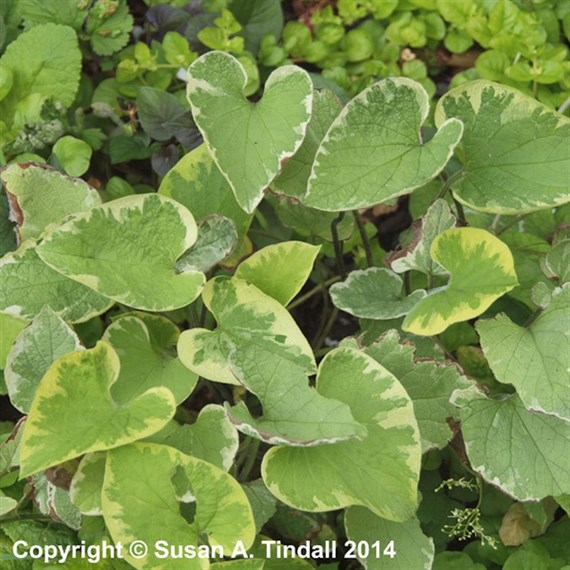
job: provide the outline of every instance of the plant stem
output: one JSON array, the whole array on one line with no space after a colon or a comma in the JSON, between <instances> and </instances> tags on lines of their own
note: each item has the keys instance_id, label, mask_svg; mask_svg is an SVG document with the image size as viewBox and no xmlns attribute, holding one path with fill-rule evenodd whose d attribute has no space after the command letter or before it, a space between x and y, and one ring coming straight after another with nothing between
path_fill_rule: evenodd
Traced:
<instances>
[{"instance_id":1,"label":"plant stem","mask_svg":"<svg viewBox=\"0 0 570 570\"><path fill-rule=\"evenodd\" d=\"M312 289L300 297L291 302L287 307L288 311L289 310L293 309L302 304L321 291L322 289L327 287L332 284L341 280L341 276L334 276L325 281L321 282Z\"/></svg>"},{"instance_id":2,"label":"plant stem","mask_svg":"<svg viewBox=\"0 0 570 570\"><path fill-rule=\"evenodd\" d=\"M411 294L411 272L407 270L404 274L403 279L404 287L404 291L406 295L407 296Z\"/></svg>"},{"instance_id":3,"label":"plant stem","mask_svg":"<svg viewBox=\"0 0 570 570\"><path fill-rule=\"evenodd\" d=\"M458 218L458 219L463 225L467 225L467 224L463 207L461 203L453 197L453 200L456 207Z\"/></svg>"},{"instance_id":4,"label":"plant stem","mask_svg":"<svg viewBox=\"0 0 570 570\"><path fill-rule=\"evenodd\" d=\"M437 198L443 198L449 189L452 184L459 179L464 175L464 172L465 171L461 170L450 176L445 180L442 188Z\"/></svg>"},{"instance_id":5,"label":"plant stem","mask_svg":"<svg viewBox=\"0 0 570 570\"><path fill-rule=\"evenodd\" d=\"M331 330L338 315L339 310L336 306L331 313L322 331L314 344L314 350L317 351L321 348Z\"/></svg>"},{"instance_id":6,"label":"plant stem","mask_svg":"<svg viewBox=\"0 0 570 570\"><path fill-rule=\"evenodd\" d=\"M12 516L4 518L0 518L0 525L7 523L20 521L25 520L33 520L49 522L56 522L48 516L37 514L29 513L31 514L23 514L15 516Z\"/></svg>"},{"instance_id":7,"label":"plant stem","mask_svg":"<svg viewBox=\"0 0 570 570\"><path fill-rule=\"evenodd\" d=\"M334 247L337 264L339 273L343 280L346 276L343 255L343 244L342 240L339 240L337 226L343 219L345 215L345 212L341 212L337 218L335 218L331 224L331 232L333 240Z\"/></svg>"},{"instance_id":8,"label":"plant stem","mask_svg":"<svg viewBox=\"0 0 570 570\"><path fill-rule=\"evenodd\" d=\"M373 256L368 236L366 232L365 225L361 215L356 209L353 212L361 238L365 250L367 265L367 267L371 268L374 264Z\"/></svg>"},{"instance_id":9,"label":"plant stem","mask_svg":"<svg viewBox=\"0 0 570 570\"><path fill-rule=\"evenodd\" d=\"M570 95L562 104L558 109L558 113L559 113L563 114L570 106Z\"/></svg>"}]
</instances>

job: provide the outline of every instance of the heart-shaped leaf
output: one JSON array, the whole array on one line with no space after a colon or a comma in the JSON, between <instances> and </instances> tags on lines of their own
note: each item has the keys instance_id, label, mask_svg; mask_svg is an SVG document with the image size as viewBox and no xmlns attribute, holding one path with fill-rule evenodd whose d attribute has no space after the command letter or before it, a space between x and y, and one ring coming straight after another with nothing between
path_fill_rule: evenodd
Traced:
<instances>
[{"instance_id":1,"label":"heart-shaped leaf","mask_svg":"<svg viewBox=\"0 0 570 570\"><path fill-rule=\"evenodd\" d=\"M317 151L309 180L308 193L303 200L306 205L328 211L348 210L366 207L409 193L428 182L440 173L452 155L455 147L461 138L463 127L459 120L451 119L441 124L438 132L429 142L422 144L419 132L429 113L429 97L421 85L407 78L384 79L367 88L349 102L332 124Z\"/></svg>"},{"instance_id":2,"label":"heart-shaped leaf","mask_svg":"<svg viewBox=\"0 0 570 570\"><path fill-rule=\"evenodd\" d=\"M475 228L460 228L446 230L434 239L431 246L431 257L447 270L451 277L449 284L440 290L435 290L417 304L407 316L402 326L403 329L417 335L427 336L439 334L452 324L468 320L482 314L493 302L518 284L512 254L506 245L487 231Z\"/></svg>"},{"instance_id":3,"label":"heart-shaped leaf","mask_svg":"<svg viewBox=\"0 0 570 570\"><path fill-rule=\"evenodd\" d=\"M300 290L308 278L313 268L314 261L319 252L320 247L297 241L289 241L267 246L258 251L240 264L235 273L236 277L245 280L254 285L263 292L286 306Z\"/></svg>"},{"instance_id":4,"label":"heart-shaped leaf","mask_svg":"<svg viewBox=\"0 0 570 570\"><path fill-rule=\"evenodd\" d=\"M113 448L148 436L158 431L173 417L176 406L173 395L167 388L154 387L122 407L111 398L110 389L119 375L119 359L111 347L104 342L100 342L93 349L70 353L59 358L49 369L38 386L23 433L20 451L21 478L85 453Z\"/></svg>"},{"instance_id":5,"label":"heart-shaped leaf","mask_svg":"<svg viewBox=\"0 0 570 570\"><path fill-rule=\"evenodd\" d=\"M103 515L111 536L116 543L128 544L140 539L150 546L161 540L171 545L192 545L196 548L205 539L211 547L220 547L228 557L232 554L237 541L241 541L246 549L252 545L255 535L255 527L251 508L244 492L236 480L222 470L204 461L186 455L170 447L147 443L137 443L112 450L108 452L102 498ZM165 560L155 556L156 550L151 548L148 555L141 558L135 558L126 553L124 558L137 569L164 568ZM194 558L168 558L168 570L201 570L206 567L203 560L198 556ZM191 524L183 515L183 508L195 503L195 510Z\"/></svg>"},{"instance_id":6,"label":"heart-shaped leaf","mask_svg":"<svg viewBox=\"0 0 570 570\"><path fill-rule=\"evenodd\" d=\"M67 321L72 323L85 321L108 310L113 302L86 286L59 273L44 263L37 254L33 240L28 240L15 251L4 256L0 261L0 311L19 318L30 320L37 316L45 306L49 306L56 313Z\"/></svg>"},{"instance_id":7,"label":"heart-shaped leaf","mask_svg":"<svg viewBox=\"0 0 570 570\"><path fill-rule=\"evenodd\" d=\"M279 500L298 509L309 511L329 511L352 505L363 505L378 515L390 520L403 521L413 516L417 505L417 489L421 452L420 439L411 401L405 390L392 375L370 357L355 349L339 348L328 353L321 363L317 379L317 390L323 396L341 401L350 407L353 417L367 428L368 434L362 441L355 440L312 447L274 447L266 454L262 466L263 479L269 489Z\"/></svg>"},{"instance_id":8,"label":"heart-shaped leaf","mask_svg":"<svg viewBox=\"0 0 570 570\"><path fill-rule=\"evenodd\" d=\"M366 429L354 419L347 405L337 400L324 397L313 388L309 387L307 375L299 366L257 346L240 346L231 354L230 359L233 373L245 387L259 398L263 408L263 415L256 419L252 416L243 402L231 407L226 407L230 418L239 431L271 444L281 444L295 446L305 446L336 442L366 435Z\"/></svg>"},{"instance_id":9,"label":"heart-shaped leaf","mask_svg":"<svg viewBox=\"0 0 570 570\"><path fill-rule=\"evenodd\" d=\"M194 424L186 424L169 431L168 427L150 437L146 441L170 446L186 454L208 462L226 471L232 466L239 444L238 432L232 424L222 406L210 404L202 408ZM160 435L168 430L164 438Z\"/></svg>"},{"instance_id":10,"label":"heart-shaped leaf","mask_svg":"<svg viewBox=\"0 0 570 570\"><path fill-rule=\"evenodd\" d=\"M48 307L45 307L27 328L23 330L16 340L7 358L5 372L5 379L12 405L24 413L28 413L38 386L43 376L54 361L65 354L83 349L79 339L74 331Z\"/></svg>"},{"instance_id":11,"label":"heart-shaped leaf","mask_svg":"<svg viewBox=\"0 0 570 570\"><path fill-rule=\"evenodd\" d=\"M204 288L202 299L218 322L218 328L214 331L196 328L185 331L181 334L178 344L179 357L188 368L203 377L214 381L235 384L240 384L230 369L229 356L232 350L253 344L297 365L307 374L315 373L316 367L311 348L288 311L276 300L268 296L252 285L241 279L218 277L209 281Z\"/></svg>"},{"instance_id":12,"label":"heart-shaped leaf","mask_svg":"<svg viewBox=\"0 0 570 570\"><path fill-rule=\"evenodd\" d=\"M451 118L456 117L461 119L465 126L460 155L464 164L463 174L450 186L456 198L473 209L500 214L519 214L556 206L569 201L568 184L568 140L570 133L570 120L514 88L487 81L474 81L450 91L438 101L435 118L436 124L441 126Z\"/></svg>"},{"instance_id":13,"label":"heart-shaped leaf","mask_svg":"<svg viewBox=\"0 0 570 570\"><path fill-rule=\"evenodd\" d=\"M514 385L520 398L528 409L545 412L570 421L570 353L568 349L570 334L567 319L570 307L570 285L556 291L548 305L528 327L521 327L511 321L506 315L502 314L491 320L479 320L476 327L481 339L481 346L496 377L500 382Z\"/></svg>"},{"instance_id":14,"label":"heart-shaped leaf","mask_svg":"<svg viewBox=\"0 0 570 570\"><path fill-rule=\"evenodd\" d=\"M425 290L420 289L405 297L403 291L403 282L400 276L385 268L372 267L368 269L353 271L344 282L334 284L330 289L331 297L335 306L357 317L380 320L387 320L407 315L419 301L424 298L426 294Z\"/></svg>"},{"instance_id":15,"label":"heart-shaped leaf","mask_svg":"<svg viewBox=\"0 0 570 570\"><path fill-rule=\"evenodd\" d=\"M481 474L486 481L497 486L510 495L522 501L536 501L546 497L570 493L567 459L570 455L570 423L550 415L527 411L517 395L501 400L490 399L475 388L454 392L451 402L460 407L461 426L468 457L472 468Z\"/></svg>"},{"instance_id":16,"label":"heart-shaped leaf","mask_svg":"<svg viewBox=\"0 0 570 570\"><path fill-rule=\"evenodd\" d=\"M1 172L0 177L10 200L12 213L18 224L18 234L22 242L30 238L38 238L45 228L51 224L59 222L69 215L79 212L87 211L92 207L100 205L101 201L97 192L82 180L65 176L56 170L44 165L29 163L11 165Z\"/></svg>"},{"instance_id":17,"label":"heart-shaped leaf","mask_svg":"<svg viewBox=\"0 0 570 570\"><path fill-rule=\"evenodd\" d=\"M215 162L228 181L241 207L251 214L263 197L263 193L278 173L284 162L295 153L302 143L311 114L312 104L312 83L307 73L299 67L287 65L277 68L266 81L264 95L258 103L253 104L242 94L247 81L247 74L240 62L229 54L218 51L212 51L203 55L189 67L187 92L195 121L201 132Z\"/></svg>"},{"instance_id":18,"label":"heart-shaped leaf","mask_svg":"<svg viewBox=\"0 0 570 570\"><path fill-rule=\"evenodd\" d=\"M196 271L177 273L176 260L196 241L197 229L193 216L186 208L173 200L156 194L148 194L123 197L79 215L50 232L36 250L44 262L67 277L84 284L109 298L132 307L152 311L167 311L187 305L198 296L205 280L204 274Z\"/></svg>"},{"instance_id":19,"label":"heart-shaped leaf","mask_svg":"<svg viewBox=\"0 0 570 570\"><path fill-rule=\"evenodd\" d=\"M179 337L179 328L165 317L140 313L135 316L127 316L119 318L106 329L103 339L113 347L120 360L120 374L110 390L114 400L123 405L134 399L153 387L164 386L172 392L178 405L188 397L196 385L198 377L184 366L176 356L175 347Z\"/></svg>"}]
</instances>

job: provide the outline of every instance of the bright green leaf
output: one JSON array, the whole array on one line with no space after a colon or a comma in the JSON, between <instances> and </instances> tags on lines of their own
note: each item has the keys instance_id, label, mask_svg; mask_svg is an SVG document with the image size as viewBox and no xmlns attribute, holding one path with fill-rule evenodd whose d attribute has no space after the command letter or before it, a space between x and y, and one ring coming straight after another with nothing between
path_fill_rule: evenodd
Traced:
<instances>
[{"instance_id":1,"label":"bright green leaf","mask_svg":"<svg viewBox=\"0 0 570 570\"><path fill-rule=\"evenodd\" d=\"M120 359L120 370L118 378L111 388L111 397L120 404L125 404L152 388L162 386L171 390L177 404L183 402L195 387L198 377L184 366L176 356L175 348L179 335L179 328L165 317L140 313L135 316L127 316L119 318L106 329L103 339L113 347ZM161 338L153 333L157 328Z\"/></svg>"},{"instance_id":2,"label":"bright green leaf","mask_svg":"<svg viewBox=\"0 0 570 570\"><path fill-rule=\"evenodd\" d=\"M483 80L469 83L448 92L438 103L435 120L439 125L453 117L460 118L466 126L459 154L464 164L463 175L454 182L451 187L456 198L473 209L499 214L519 214L552 207L569 202L568 183L568 154L567 141L570 134L570 120L515 89Z\"/></svg>"},{"instance_id":3,"label":"bright green leaf","mask_svg":"<svg viewBox=\"0 0 570 570\"><path fill-rule=\"evenodd\" d=\"M46 166L31 164L13 164L1 172L0 177L12 201L12 208L18 211L18 233L22 242L30 238L38 238L49 225L61 222L64 218L72 214L86 211L95 206L100 205L101 201L97 192L81 179L72 179Z\"/></svg>"},{"instance_id":4,"label":"bright green leaf","mask_svg":"<svg viewBox=\"0 0 570 570\"><path fill-rule=\"evenodd\" d=\"M5 378L12 405L24 413L28 413L38 386L42 378L54 361L65 354L82 349L79 339L73 330L56 314L47 305L38 315L27 328L23 330L16 340L6 360Z\"/></svg>"},{"instance_id":5,"label":"bright green leaf","mask_svg":"<svg viewBox=\"0 0 570 570\"><path fill-rule=\"evenodd\" d=\"M433 260L430 254L430 246L437 235L455 226L456 220L445 200L437 199L429 208L416 227L412 226L414 233L413 241L402 250L396 252L389 257L390 268L397 273L402 273L412 270L417 270L428 275L445 275L446 271L437 263Z\"/></svg>"},{"instance_id":6,"label":"bright green leaf","mask_svg":"<svg viewBox=\"0 0 570 570\"><path fill-rule=\"evenodd\" d=\"M368 509L361 507L350 507L345 514L345 526L348 538L357 543L362 542L367 543L370 548L370 555L358 559L367 570L431 570L434 556L434 548L433 539L429 538L423 533L417 518L412 518L404 522L395 522L386 520L377 516ZM389 543L393 543L394 558L384 553ZM377 540L380 544L379 555L373 546Z\"/></svg>"},{"instance_id":7,"label":"bright green leaf","mask_svg":"<svg viewBox=\"0 0 570 570\"><path fill-rule=\"evenodd\" d=\"M246 70L236 59L224 52L214 51L204 54L189 67L188 96L196 123L202 133L216 163L230 184L238 202L245 211L252 213L261 200L264 191L279 172L285 160L292 156L302 143L311 114L312 102L312 84L307 72L295 66L284 66L275 70L266 81L264 97L254 105L245 98L242 91L247 82Z\"/></svg>"},{"instance_id":8,"label":"bright green leaf","mask_svg":"<svg viewBox=\"0 0 570 570\"><path fill-rule=\"evenodd\" d=\"M299 366L255 345L246 346L240 345L230 356L232 372L244 387L258 397L263 407L263 415L257 419L252 416L243 402L231 407L226 407L229 417L239 431L271 444L280 444L294 446L310 446L336 442L356 437L363 438L366 434L366 429L354 419L347 405L335 399L326 398L308 384L308 379L304 370Z\"/></svg>"},{"instance_id":9,"label":"bright green leaf","mask_svg":"<svg viewBox=\"0 0 570 570\"><path fill-rule=\"evenodd\" d=\"M263 479L268 488L278 499L295 508L307 511L329 511L352 505L364 505L378 515L390 520L403 521L413 516L417 505L417 488L421 453L419 433L413 411L412 403L404 389L393 376L371 358L355 349L340 348L328 353L320 366L317 381L317 390L322 396L339 400L349 406L355 419L367 427L368 435L362 441L354 440L328 445L301 448L287 447L274 447L266 454L262 466Z\"/></svg>"},{"instance_id":10,"label":"bright green leaf","mask_svg":"<svg viewBox=\"0 0 570 570\"><path fill-rule=\"evenodd\" d=\"M68 175L73 176L81 176L88 170L92 153L91 147L84 141L71 136L64 136L57 141L53 147L53 153L59 161Z\"/></svg>"},{"instance_id":11,"label":"bright green leaf","mask_svg":"<svg viewBox=\"0 0 570 570\"><path fill-rule=\"evenodd\" d=\"M407 296L403 293L403 282L400 276L385 268L372 267L365 270L352 271L343 283L335 283L330 289L331 297L335 306L355 316L365 318L380 320L386 320L399 317L408 314L419 301L425 297L426 291L418 290Z\"/></svg>"},{"instance_id":12,"label":"bright green leaf","mask_svg":"<svg viewBox=\"0 0 570 570\"><path fill-rule=\"evenodd\" d=\"M133 27L133 18L130 13L126 0L95 0L94 5L90 8L85 31L89 34L91 45L96 54L103 56L110 55L119 50L126 45L129 40L130 34Z\"/></svg>"},{"instance_id":13,"label":"bright green leaf","mask_svg":"<svg viewBox=\"0 0 570 570\"><path fill-rule=\"evenodd\" d=\"M182 272L189 270L193 270L205 272L209 270L222 261L236 248L237 234L234 222L230 219L219 215L212 215L202 220L198 223L198 237L196 243L180 257L177 263L178 270Z\"/></svg>"},{"instance_id":14,"label":"bright green leaf","mask_svg":"<svg viewBox=\"0 0 570 570\"><path fill-rule=\"evenodd\" d=\"M43 99L53 98L65 107L70 106L74 99L79 85L81 65L81 55L75 33L70 27L49 23L34 27L24 32L8 45L0 61L1 66L11 69L13 76L13 85L10 91L0 103L0 116L10 126L18 108L30 95L37 94Z\"/></svg>"},{"instance_id":15,"label":"bright green leaf","mask_svg":"<svg viewBox=\"0 0 570 570\"><path fill-rule=\"evenodd\" d=\"M235 273L236 277L244 280L254 285L264 293L286 306L301 289L312 271L314 262L321 247L298 241L287 241L265 247L254 254L240 264Z\"/></svg>"},{"instance_id":16,"label":"bright green leaf","mask_svg":"<svg viewBox=\"0 0 570 570\"><path fill-rule=\"evenodd\" d=\"M527 409L547 413L570 421L570 362L568 317L570 309L570 285L555 291L550 303L527 328L521 327L511 321L506 315L502 314L491 320L479 320L476 327L481 339L481 345L489 363L497 379L501 382L514 385L519 396Z\"/></svg>"},{"instance_id":17,"label":"bright green leaf","mask_svg":"<svg viewBox=\"0 0 570 570\"><path fill-rule=\"evenodd\" d=\"M104 312L112 305L111 301L82 284L67 278L46 265L37 254L32 241L28 240L17 251L5 255L0 261L0 311L19 318L30 320L39 314L43 307L48 305L60 316L68 322L82 322Z\"/></svg>"},{"instance_id":18,"label":"bright green leaf","mask_svg":"<svg viewBox=\"0 0 570 570\"><path fill-rule=\"evenodd\" d=\"M403 330L419 335L428 336L441 333L451 324L468 320L481 314L497 299L517 285L517 281L512 254L506 245L490 233L476 228L460 228L446 230L434 239L431 246L431 257L451 275L450 282L443 289L435 290L413 308L404 321L402 326Z\"/></svg>"},{"instance_id":19,"label":"bright green leaf","mask_svg":"<svg viewBox=\"0 0 570 570\"><path fill-rule=\"evenodd\" d=\"M553 416L527 411L519 397L513 396L500 400L490 399L476 389L457 391L452 398L453 403L460 407L462 433L471 467L486 480L519 500L537 500L570 492L570 479L568 475L568 458L570 454L570 424Z\"/></svg>"},{"instance_id":20,"label":"bright green leaf","mask_svg":"<svg viewBox=\"0 0 570 570\"><path fill-rule=\"evenodd\" d=\"M12 498L5 496L0 490L0 516L4 515L15 509L18 504L18 502Z\"/></svg>"},{"instance_id":21,"label":"bright green leaf","mask_svg":"<svg viewBox=\"0 0 570 570\"><path fill-rule=\"evenodd\" d=\"M294 197L301 198L305 195L312 166L316 152L327 131L334 120L338 115L342 108L341 102L333 92L327 89L314 90L312 114L303 143L297 151L286 163L282 170L272 183L270 188L276 193Z\"/></svg>"},{"instance_id":22,"label":"bright green leaf","mask_svg":"<svg viewBox=\"0 0 570 570\"><path fill-rule=\"evenodd\" d=\"M127 545L137 539L153 546L157 540L163 540L172 545L194 545L203 544L200 536L206 537L210 546L219 546L230 555L239 539L247 549L252 545L255 534L255 527L250 505L243 491L237 482L222 470L206 462L186 455L170 447L154 444L139 443L112 450L108 454L102 500L103 512L106 524L114 541ZM164 567L165 562L154 556L151 548L149 555L140 559L136 559L127 554L124 558L137 569L146 569ZM168 559L168 570L201 570L206 566L203 560L195 559ZM191 523L187 522L181 511L183 505L193 504L197 506Z\"/></svg>"},{"instance_id":23,"label":"bright green leaf","mask_svg":"<svg viewBox=\"0 0 570 570\"><path fill-rule=\"evenodd\" d=\"M201 272L189 271L178 273L176 269L176 259L195 243L197 231L193 215L185 208L173 200L154 194L143 194L122 198L92 209L87 213L75 215L71 220L49 233L37 249L42 260L62 274L88 286L107 297L132 307L152 311L163 311L185 306L194 300L199 294L205 279Z\"/></svg>"},{"instance_id":24,"label":"bright green leaf","mask_svg":"<svg viewBox=\"0 0 570 570\"><path fill-rule=\"evenodd\" d=\"M231 370L228 360L231 350L253 344L299 366L307 373L314 373L316 368L312 351L307 341L290 315L282 305L253 286L242 280L219 277L207 282L202 295L204 303L213 314L218 323L218 328L214 331L196 328L185 331L181 334L178 344L179 357L188 368L203 377L214 381L235 384L239 384Z\"/></svg>"},{"instance_id":25,"label":"bright green leaf","mask_svg":"<svg viewBox=\"0 0 570 570\"><path fill-rule=\"evenodd\" d=\"M140 439L158 431L171 419L175 411L175 401L170 391L162 387L155 387L123 406L118 405L110 396L110 388L117 379L119 372L119 358L108 344L101 342L93 349L70 353L59 358L48 370L38 387L24 429L20 451L21 478L85 453L113 448Z\"/></svg>"},{"instance_id":26,"label":"bright green leaf","mask_svg":"<svg viewBox=\"0 0 570 570\"><path fill-rule=\"evenodd\" d=\"M457 119L446 121L435 136L423 145L418 134L429 112L429 98L423 87L408 78L384 79L367 88L348 103L333 123L319 147L315 157L309 182L308 195L303 199L306 205L328 211L347 210L371 206L411 192L431 180L440 173L450 158L461 137L463 124Z\"/></svg>"}]
</instances>

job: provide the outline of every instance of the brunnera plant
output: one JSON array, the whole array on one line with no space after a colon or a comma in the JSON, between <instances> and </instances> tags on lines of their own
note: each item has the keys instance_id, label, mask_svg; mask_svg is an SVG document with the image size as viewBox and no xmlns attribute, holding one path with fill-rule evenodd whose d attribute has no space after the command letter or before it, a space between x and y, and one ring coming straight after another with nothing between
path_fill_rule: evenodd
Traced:
<instances>
[{"instance_id":1,"label":"brunnera plant","mask_svg":"<svg viewBox=\"0 0 570 570\"><path fill-rule=\"evenodd\" d=\"M238 59L215 50L194 61L188 69L188 101L205 142L185 156L164 178L158 192L131 195L104 203L87 183L34 163L13 164L0 172L5 198L2 240L15 231L18 244L6 248L0 262L1 368L11 402L25 417L16 426L0 424L0 521L8 544L21 534L38 532L17 517L32 489L37 511L66 525L46 530L54 541L71 540L66 527L88 540L222 546L229 553L239 540L248 552L259 553L257 538L278 508L319 514L342 510L342 535L357 541L392 540L396 548L377 560L368 552L357 555L365 568L444 568L476 552L438 554L446 545L425 514L435 487L449 487L446 515L455 519L450 536L502 543L495 559L521 558L512 548L548 530L557 506L569 510L570 400L567 312L569 304L567 226L569 120L514 89L486 81L469 82L447 93L437 104L433 127L428 127L429 97L422 86L407 78L386 79L372 85L343 106L330 92L314 90L308 73L295 66L281 67L269 76L262 98L254 103L243 96L248 76ZM417 219L408 242L385 258L385 266L376 264L358 211L408 195ZM332 322L340 310L360 320L360 331L324 349L309 342L289 310L331 284ZM314 230L309 239L286 239L251 252L248 230L264 198ZM347 211L359 222L368 268L346 272L341 234ZM474 481L456 485L434 480L432 462L453 450L456 475L464 473ZM300 296L332 241L338 274ZM192 416L180 406L206 384L221 397ZM521 508L493 526L487 518L489 495ZM142 559L125 553L126 562L139 570L164 567L152 550ZM476 506L461 510L452 498L457 489L474 495ZM538 544L527 552L547 561L566 556ZM278 568L277 560L228 562L243 568ZM209 561L171 560L167 568L207 568ZM311 568L309 562L297 560L290 567ZM536 215L546 232L536 236ZM549 532L563 532L564 517ZM546 244L535 256L535 241Z\"/></svg>"}]
</instances>

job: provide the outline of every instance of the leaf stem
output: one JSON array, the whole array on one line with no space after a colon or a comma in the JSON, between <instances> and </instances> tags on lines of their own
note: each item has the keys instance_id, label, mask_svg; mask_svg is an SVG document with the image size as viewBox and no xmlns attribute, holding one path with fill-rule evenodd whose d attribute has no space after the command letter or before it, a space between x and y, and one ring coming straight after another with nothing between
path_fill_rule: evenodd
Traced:
<instances>
[{"instance_id":1,"label":"leaf stem","mask_svg":"<svg viewBox=\"0 0 570 570\"><path fill-rule=\"evenodd\" d=\"M563 114L570 106L570 96L566 98L566 99L558 109L557 112L561 114Z\"/></svg>"},{"instance_id":2,"label":"leaf stem","mask_svg":"<svg viewBox=\"0 0 570 570\"><path fill-rule=\"evenodd\" d=\"M346 275L343 256L343 244L342 240L339 240L338 234L338 230L337 225L342 221L344 217L346 212L340 212L337 218L334 219L331 224L331 232L333 240L334 247L337 264L339 273L343 280L345 279Z\"/></svg>"},{"instance_id":3,"label":"leaf stem","mask_svg":"<svg viewBox=\"0 0 570 570\"><path fill-rule=\"evenodd\" d=\"M523 214L517 216L506 225L494 234L498 236L506 231L515 225L520 221L525 218L528 214L529 213Z\"/></svg>"},{"instance_id":4,"label":"leaf stem","mask_svg":"<svg viewBox=\"0 0 570 570\"><path fill-rule=\"evenodd\" d=\"M467 225L467 224L464 211L463 206L454 196L453 199L457 212L458 219L463 225Z\"/></svg>"},{"instance_id":5,"label":"leaf stem","mask_svg":"<svg viewBox=\"0 0 570 570\"><path fill-rule=\"evenodd\" d=\"M444 183L440 192L437 198L443 198L453 183L459 179L464 175L464 171L460 170L447 178Z\"/></svg>"},{"instance_id":6,"label":"leaf stem","mask_svg":"<svg viewBox=\"0 0 570 570\"><path fill-rule=\"evenodd\" d=\"M366 232L365 225L361 215L358 210L354 210L353 212L365 251L367 264L368 269L374 265L373 256L370 243L368 236Z\"/></svg>"},{"instance_id":7,"label":"leaf stem","mask_svg":"<svg viewBox=\"0 0 570 570\"><path fill-rule=\"evenodd\" d=\"M336 282L340 281L341 277L337 275L337 276L332 277L325 281L321 282L309 291L300 297L292 301L287 307L288 310L294 309L308 300L323 289Z\"/></svg>"}]
</instances>

